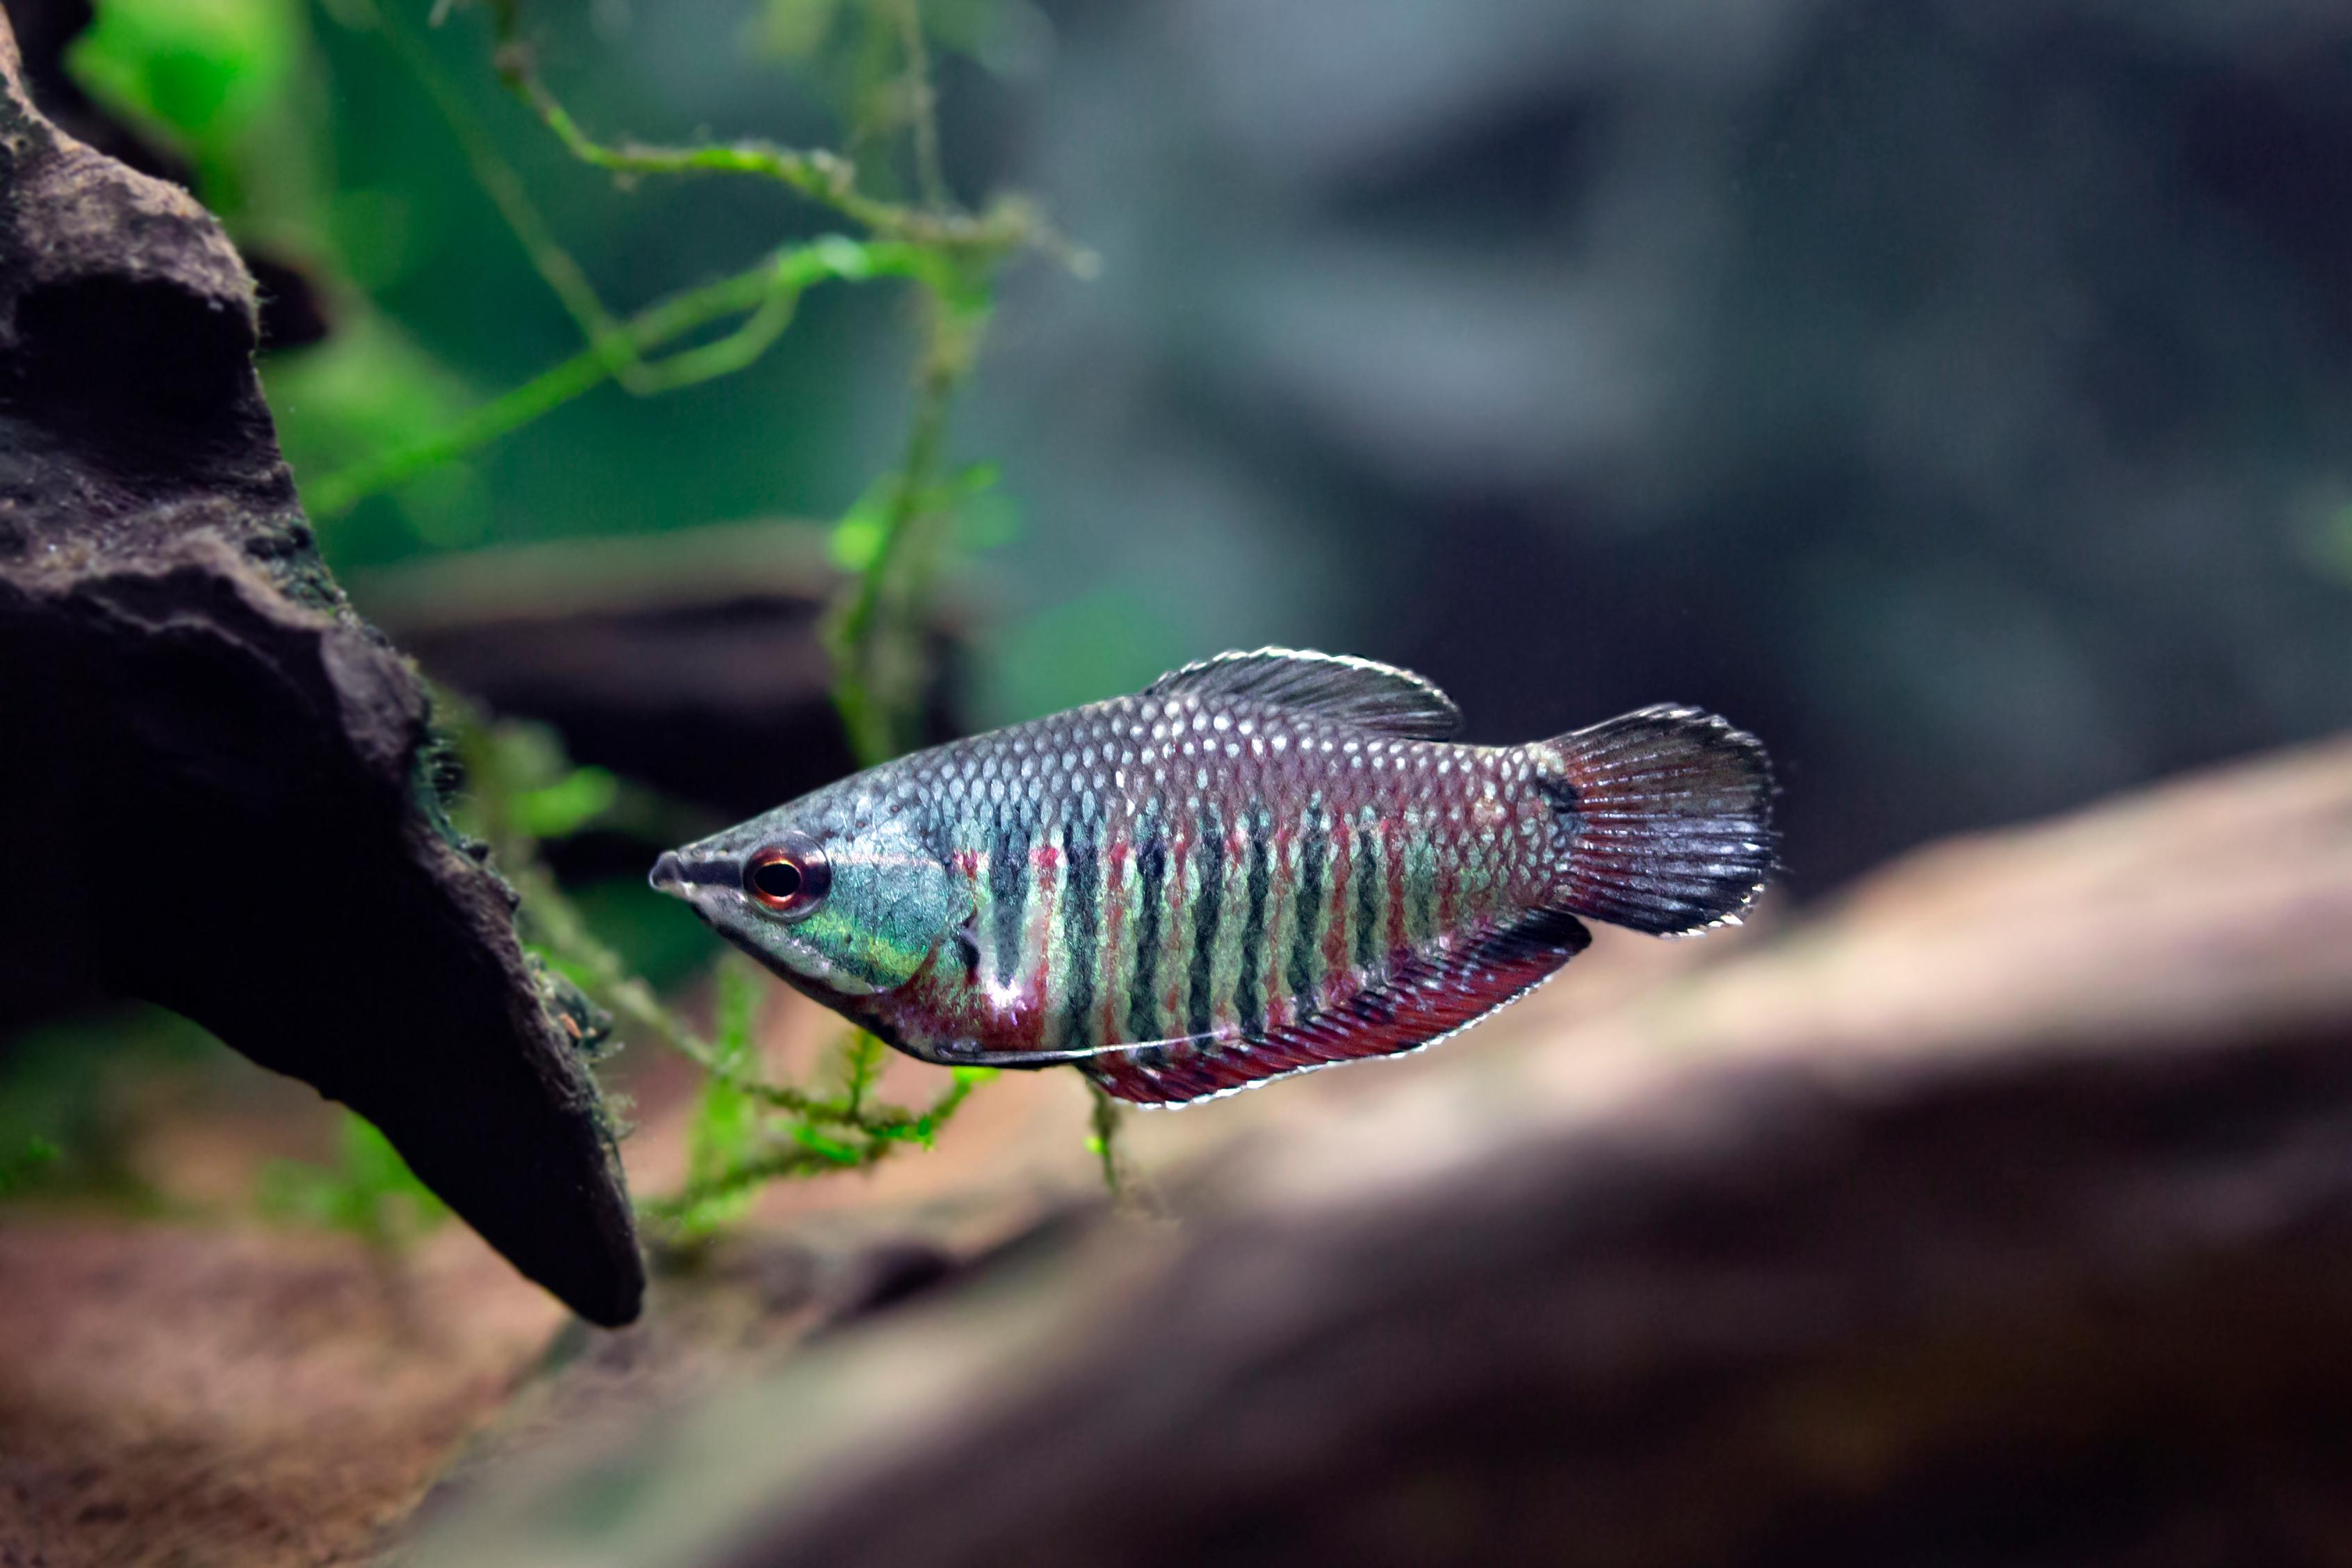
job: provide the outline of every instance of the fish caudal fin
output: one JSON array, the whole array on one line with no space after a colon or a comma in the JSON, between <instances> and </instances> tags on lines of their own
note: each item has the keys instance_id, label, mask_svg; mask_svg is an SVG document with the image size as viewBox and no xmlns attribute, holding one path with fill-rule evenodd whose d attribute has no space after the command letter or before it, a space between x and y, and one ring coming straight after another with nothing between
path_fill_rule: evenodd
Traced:
<instances>
[{"instance_id":1,"label":"fish caudal fin","mask_svg":"<svg viewBox=\"0 0 2352 1568\"><path fill-rule=\"evenodd\" d=\"M1775 860L1776 838L1769 816L1774 785L1763 745L1718 716L1688 707L1660 704L1545 742L1560 770L1545 784L1570 830L1570 845L1555 897L1559 906L1574 913L1654 934L1683 935L1737 921L1760 893Z\"/></svg>"}]
</instances>

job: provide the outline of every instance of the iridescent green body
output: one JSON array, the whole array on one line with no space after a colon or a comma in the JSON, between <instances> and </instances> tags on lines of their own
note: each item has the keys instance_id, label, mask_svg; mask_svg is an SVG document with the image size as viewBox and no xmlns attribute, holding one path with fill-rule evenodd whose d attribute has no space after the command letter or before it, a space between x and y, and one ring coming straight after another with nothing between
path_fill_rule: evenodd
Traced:
<instances>
[{"instance_id":1,"label":"iridescent green body","mask_svg":"<svg viewBox=\"0 0 2352 1568\"><path fill-rule=\"evenodd\" d=\"M1525 991L1584 945L1577 845L1604 821L1587 807L1577 750L1556 741L1492 749L1428 738L1455 721L1450 703L1418 679L1376 666L1267 650L1181 671L1150 689L924 752L858 775L683 853L722 867L785 828L830 845L834 894L792 934L816 952L777 952L771 930L706 918L794 981L908 1053L939 1062L1076 1063L1117 1094L1150 1104L1197 1099L1327 1062L1414 1047ZM1755 807L1757 766L1719 781L1716 795L1679 819L1711 846L1713 882L1676 910L1685 926L1727 918L1754 895L1769 843ZM844 895L843 876L879 856L891 863Z\"/></svg>"}]
</instances>

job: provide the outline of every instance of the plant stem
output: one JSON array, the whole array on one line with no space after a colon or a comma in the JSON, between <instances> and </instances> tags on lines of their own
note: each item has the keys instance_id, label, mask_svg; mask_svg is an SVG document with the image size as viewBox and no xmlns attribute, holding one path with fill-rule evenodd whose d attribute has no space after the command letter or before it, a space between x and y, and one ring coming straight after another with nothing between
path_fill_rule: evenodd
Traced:
<instances>
[{"instance_id":1,"label":"plant stem","mask_svg":"<svg viewBox=\"0 0 2352 1568\"><path fill-rule=\"evenodd\" d=\"M360 0L403 63L424 89L466 157L478 184L490 198L532 264L614 374L625 375L637 351L628 343L616 319L604 304L578 261L559 243L524 184L425 47L374 0Z\"/></svg>"},{"instance_id":2,"label":"plant stem","mask_svg":"<svg viewBox=\"0 0 2352 1568\"><path fill-rule=\"evenodd\" d=\"M645 376L644 390L667 391L731 373L758 356L787 326L802 290L826 278L859 280L882 275L928 279L940 268L936 256L919 247L891 243L862 244L829 236L778 253L757 266L660 301L622 324L616 333ZM512 431L593 389L614 375L615 355L608 349L591 346L441 429L329 474L308 487L305 499L313 515L330 517ZM750 319L728 336L650 363L642 362L646 353L718 321L750 310Z\"/></svg>"},{"instance_id":3,"label":"plant stem","mask_svg":"<svg viewBox=\"0 0 2352 1568\"><path fill-rule=\"evenodd\" d=\"M646 395L730 374L756 361L789 326L803 291L824 279L908 278L919 285L923 331L908 440L872 552L825 624L838 706L858 760L871 766L897 754L915 739L927 653L923 618L947 547L954 500L943 477L953 395L971 373L988 321L996 267L1027 245L1059 250L1077 272L1091 270L1022 203L1005 200L975 216L951 207L943 174L929 57L917 0L872 0L897 20L919 206L882 200L859 190L854 163L838 154L749 141L681 147L604 142L588 134L538 79L516 32L512 0L491 0L501 77L577 159L621 175L719 174L771 178L849 218L874 237L864 243L834 237L780 250L758 265L616 320L426 50L380 13L376 19L431 97L520 244L586 338L586 348L437 433L327 477L308 489L313 512L330 515L530 422L610 379ZM929 1142L989 1073L963 1068L920 1114L872 1101L883 1047L861 1033L844 1044L839 1095L829 1097L763 1080L743 1015L722 1010L719 1048L675 1016L586 925L539 858L537 840L520 829L507 803L523 779L500 776L497 739L478 724L461 727L493 851L522 896L523 916L551 957L596 1005L694 1061L713 1081L774 1112L757 1148L730 1149L751 1126L709 1134L718 1169L698 1167L683 1191L648 1209L681 1220L764 1180L872 1166L902 1142ZM1097 1091L1093 1124L1107 1185L1120 1192L1116 1107ZM648 363L648 353L734 315L744 318L726 334ZM712 1128L735 1111L714 1100Z\"/></svg>"},{"instance_id":4,"label":"plant stem","mask_svg":"<svg viewBox=\"0 0 2352 1568\"><path fill-rule=\"evenodd\" d=\"M1092 1147L1097 1157L1103 1180L1114 1202L1122 1199L1125 1194L1120 1156L1117 1146L1122 1114L1118 1101L1090 1079L1087 1082L1092 1102L1090 1121Z\"/></svg>"},{"instance_id":5,"label":"plant stem","mask_svg":"<svg viewBox=\"0 0 2352 1568\"><path fill-rule=\"evenodd\" d=\"M855 165L831 151L793 149L755 139L687 146L662 146L635 142L604 143L591 137L526 66L516 64L517 50L502 51L501 63L510 83L575 157L596 167L628 174L724 174L771 178L851 219L877 236L957 252L1000 255L1040 239L1042 230L1033 211L1019 202L1004 201L978 215L918 208L869 196L856 188ZM936 130L929 133L936 160Z\"/></svg>"},{"instance_id":6,"label":"plant stem","mask_svg":"<svg viewBox=\"0 0 2352 1568\"><path fill-rule=\"evenodd\" d=\"M885 761L905 749L919 697L922 629L909 615L929 574L916 574L928 552L916 535L929 531L940 513L935 492L950 403L961 373L939 349L940 328L934 325L906 449L880 536L872 554L827 627L835 665L835 700L857 760L868 766ZM934 315L943 308L934 300Z\"/></svg>"},{"instance_id":7,"label":"plant stem","mask_svg":"<svg viewBox=\"0 0 2352 1568\"><path fill-rule=\"evenodd\" d=\"M940 148L935 96L927 46L921 28L919 0L894 0L906 59L905 89L908 94L918 186L927 209L935 214L948 207Z\"/></svg>"}]
</instances>

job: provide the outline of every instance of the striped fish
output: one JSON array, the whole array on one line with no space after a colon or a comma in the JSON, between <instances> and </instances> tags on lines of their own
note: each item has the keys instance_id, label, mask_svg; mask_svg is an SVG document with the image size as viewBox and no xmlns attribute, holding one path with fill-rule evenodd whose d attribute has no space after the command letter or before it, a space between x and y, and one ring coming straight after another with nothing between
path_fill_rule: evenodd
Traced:
<instances>
[{"instance_id":1,"label":"striped fish","mask_svg":"<svg viewBox=\"0 0 2352 1568\"><path fill-rule=\"evenodd\" d=\"M1718 718L1687 707L1656 706L1552 740L1498 749L1450 742L1460 715L1439 689L1412 673L1359 659L1271 648L1195 663L1129 695L940 747L863 773L659 859L651 879L784 979L909 1054L932 1063L1076 1067L1115 1097L1147 1106L1181 1105L1336 1063L1419 1049L1527 993L1588 945L1582 916L1669 936L1736 921L1759 895L1773 859L1769 772L1761 744Z\"/></svg>"}]
</instances>

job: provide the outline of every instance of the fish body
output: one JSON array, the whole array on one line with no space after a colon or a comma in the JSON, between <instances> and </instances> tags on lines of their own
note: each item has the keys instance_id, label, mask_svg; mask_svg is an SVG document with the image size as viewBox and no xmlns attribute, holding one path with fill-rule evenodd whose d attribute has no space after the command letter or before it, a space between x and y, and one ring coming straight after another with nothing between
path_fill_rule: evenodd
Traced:
<instances>
[{"instance_id":1,"label":"fish body","mask_svg":"<svg viewBox=\"0 0 2352 1568\"><path fill-rule=\"evenodd\" d=\"M1589 942L1583 915L1674 935L1734 921L1758 896L1772 860L1769 774L1761 745L1719 719L1687 708L1658 707L1553 740L1505 748L1454 744L1454 706L1420 677L1365 661L1269 648L1187 666L1139 692L945 745L872 769L666 857L652 879L784 978L908 1053L936 1063L1033 1067L1071 1062L1114 1096L1144 1105L1182 1104L1326 1065L1420 1048L1534 988Z\"/></svg>"}]
</instances>

